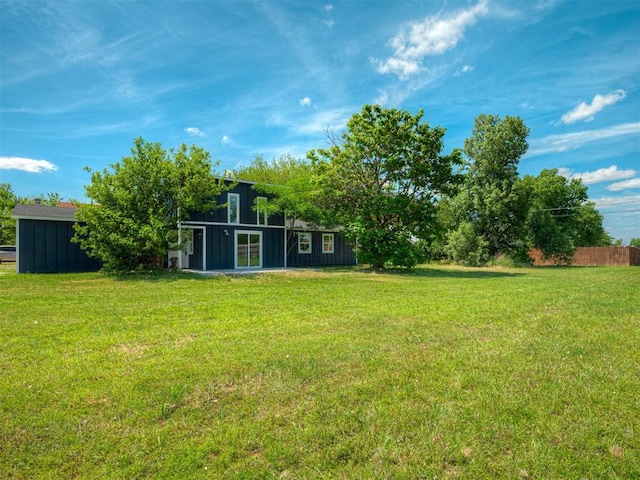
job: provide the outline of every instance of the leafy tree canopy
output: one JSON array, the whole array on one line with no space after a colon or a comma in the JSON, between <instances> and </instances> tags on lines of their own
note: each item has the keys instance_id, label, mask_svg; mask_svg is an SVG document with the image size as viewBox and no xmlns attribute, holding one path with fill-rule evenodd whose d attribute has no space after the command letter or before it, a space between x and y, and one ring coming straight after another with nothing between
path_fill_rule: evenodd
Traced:
<instances>
[{"instance_id":1,"label":"leafy tree canopy","mask_svg":"<svg viewBox=\"0 0 640 480\"><path fill-rule=\"evenodd\" d=\"M467 169L463 186L453 202L456 213L458 233L454 230L449 232L448 252L454 258L474 258L474 264L501 253L518 256L525 255L524 231L528 208L527 199L517 188L518 174L517 166L521 157L528 149L527 138L529 130L520 118L507 116L503 119L497 116L481 114L475 119L474 128L471 135L464 143L467 160Z\"/></svg>"},{"instance_id":2,"label":"leafy tree canopy","mask_svg":"<svg viewBox=\"0 0 640 480\"><path fill-rule=\"evenodd\" d=\"M346 236L353 244L357 241L359 261L380 269L387 264L411 267L422 259L422 251L417 240L431 240L436 226L436 211L439 198L452 192L459 178L453 171L454 166L461 164L460 152L454 151L448 155L442 155L445 128L432 127L422 121L423 111L413 115L406 111L382 108L378 105L365 105L360 113L352 116L342 137L329 148L312 151L308 155L316 167L322 194L322 206L337 222L344 226Z\"/></svg>"},{"instance_id":3,"label":"leafy tree canopy","mask_svg":"<svg viewBox=\"0 0 640 480\"><path fill-rule=\"evenodd\" d=\"M18 198L13 191L12 186L8 183L0 183L0 245L14 245L16 240L15 224L15 220L11 219L11 213L13 209L18 202Z\"/></svg>"},{"instance_id":4,"label":"leafy tree canopy","mask_svg":"<svg viewBox=\"0 0 640 480\"><path fill-rule=\"evenodd\" d=\"M175 231L177 222L188 218L188 211L205 211L216 207L215 196L227 188L223 180L215 177L212 172L212 163L208 152L197 146L188 147L183 144L177 149L165 150L160 143L153 143L137 138L129 156L101 171L92 172L91 183L84 188L92 204L80 205L77 215L79 221L74 238L89 255L100 258L106 271L117 272L155 268L160 265L162 256L175 244Z\"/></svg>"},{"instance_id":5,"label":"leafy tree canopy","mask_svg":"<svg viewBox=\"0 0 640 480\"><path fill-rule=\"evenodd\" d=\"M240 169L236 173L237 178L257 182L254 188L258 191L269 195L269 201L254 208L266 209L267 213L280 213L284 214L291 227L298 219L314 224L320 224L326 221L318 202L319 194L318 186L315 181L315 173L314 166L309 162L286 154L269 162L261 156L256 156L249 165Z\"/></svg>"},{"instance_id":6,"label":"leafy tree canopy","mask_svg":"<svg viewBox=\"0 0 640 480\"><path fill-rule=\"evenodd\" d=\"M640 249L640 237L636 237L638 238L632 238L629 243L629 246L635 247L639 247Z\"/></svg>"},{"instance_id":7,"label":"leafy tree canopy","mask_svg":"<svg viewBox=\"0 0 640 480\"><path fill-rule=\"evenodd\" d=\"M568 179L559 174L557 169L545 169L536 177L526 175L520 182L521 189L529 196L530 204L527 222L530 234L530 246L541 250L545 259L554 259L559 263L566 263L573 255L576 247L605 246L611 242L602 225L603 217L595 208L593 202L588 202L587 186L579 179Z\"/></svg>"},{"instance_id":8,"label":"leafy tree canopy","mask_svg":"<svg viewBox=\"0 0 640 480\"><path fill-rule=\"evenodd\" d=\"M299 221L303 221L312 226L319 225L327 226L331 224L331 219L327 217L320 205L320 190L315 178L315 172L314 165L307 161L286 154L268 163L262 156L256 156L249 165L238 170L235 174L237 178L245 180L257 182L254 189L268 196L268 200L255 204L254 208L271 214L276 213L283 214L288 225L287 235L292 236L294 227ZM293 248L294 242L287 242Z\"/></svg>"}]
</instances>

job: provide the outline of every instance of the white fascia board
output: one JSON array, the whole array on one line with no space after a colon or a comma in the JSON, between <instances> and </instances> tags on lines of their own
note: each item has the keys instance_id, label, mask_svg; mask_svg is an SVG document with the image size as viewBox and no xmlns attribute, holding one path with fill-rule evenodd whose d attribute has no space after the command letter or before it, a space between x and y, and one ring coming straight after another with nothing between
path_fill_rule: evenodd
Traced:
<instances>
[{"instance_id":1,"label":"white fascia board","mask_svg":"<svg viewBox=\"0 0 640 480\"><path fill-rule=\"evenodd\" d=\"M55 217L38 216L20 215L12 215L11 218L18 220L23 219L34 220L57 221L65 221L75 223L79 221L75 218Z\"/></svg>"}]
</instances>

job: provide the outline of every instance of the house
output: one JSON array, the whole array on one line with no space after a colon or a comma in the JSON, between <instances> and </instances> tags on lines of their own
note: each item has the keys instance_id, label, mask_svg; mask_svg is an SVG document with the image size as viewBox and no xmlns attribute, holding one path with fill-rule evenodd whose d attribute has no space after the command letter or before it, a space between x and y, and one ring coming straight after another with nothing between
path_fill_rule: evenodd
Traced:
<instances>
[{"instance_id":1,"label":"house","mask_svg":"<svg viewBox=\"0 0 640 480\"><path fill-rule=\"evenodd\" d=\"M297 221L292 227L282 214L269 215L254 208L257 200L269 198L253 189L254 182L238 181L232 189L221 194L216 203L227 206L203 213L191 212L188 220L180 223L179 235L184 244L183 252L168 252L177 267L199 270L234 270L341 265L352 265L356 263L355 252L340 233L339 229L318 229Z\"/></svg>"},{"instance_id":2,"label":"house","mask_svg":"<svg viewBox=\"0 0 640 480\"><path fill-rule=\"evenodd\" d=\"M291 227L282 214L268 215L253 208L257 198L267 198L252 188L254 182L238 181L230 191L221 193L216 204L225 206L206 212L190 212L189 219L178 224L178 233L183 249L168 252L167 263L182 269L207 271L236 270L343 265L352 265L356 263L355 252L342 236L339 229L315 229L299 221ZM12 214L17 221L17 273L27 273L98 271L102 265L95 259L89 258L71 238L74 234L75 206L69 204L55 207L40 205L17 205Z\"/></svg>"}]
</instances>

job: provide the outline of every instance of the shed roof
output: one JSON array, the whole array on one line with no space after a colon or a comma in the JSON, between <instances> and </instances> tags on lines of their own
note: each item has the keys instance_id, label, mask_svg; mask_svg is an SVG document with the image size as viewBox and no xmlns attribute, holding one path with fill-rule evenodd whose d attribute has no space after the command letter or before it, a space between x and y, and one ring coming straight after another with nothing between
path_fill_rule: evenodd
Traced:
<instances>
[{"instance_id":1,"label":"shed roof","mask_svg":"<svg viewBox=\"0 0 640 480\"><path fill-rule=\"evenodd\" d=\"M35 204L17 204L12 212L12 218L21 219L33 219L52 220L75 221L76 208L67 206L55 206L57 207Z\"/></svg>"}]
</instances>

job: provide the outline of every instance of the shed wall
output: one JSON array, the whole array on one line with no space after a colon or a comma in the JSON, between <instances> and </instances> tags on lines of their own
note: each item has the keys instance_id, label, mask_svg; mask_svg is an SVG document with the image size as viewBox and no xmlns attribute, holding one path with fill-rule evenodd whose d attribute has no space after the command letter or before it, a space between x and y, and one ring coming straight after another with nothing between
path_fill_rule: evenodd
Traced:
<instances>
[{"instance_id":1,"label":"shed wall","mask_svg":"<svg viewBox=\"0 0 640 480\"><path fill-rule=\"evenodd\" d=\"M73 222L44 220L17 219L18 239L17 253L18 273L56 273L98 271L101 267L100 262L96 259L88 257L78 244L70 242L74 234Z\"/></svg>"}]
</instances>

